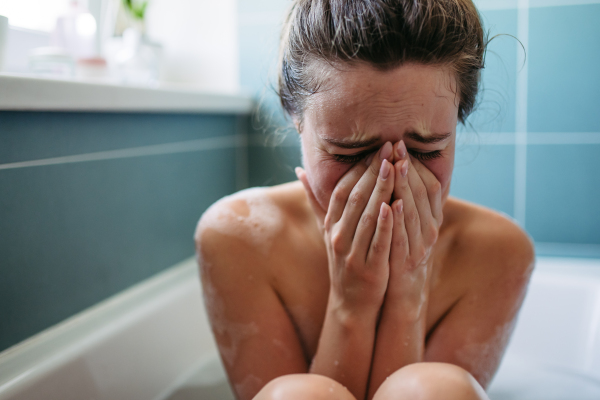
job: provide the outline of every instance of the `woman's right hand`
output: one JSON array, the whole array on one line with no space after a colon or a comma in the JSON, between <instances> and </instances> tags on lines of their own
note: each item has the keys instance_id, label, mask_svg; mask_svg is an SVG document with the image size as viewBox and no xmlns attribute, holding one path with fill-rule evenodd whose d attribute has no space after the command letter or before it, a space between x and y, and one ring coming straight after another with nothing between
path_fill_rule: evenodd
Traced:
<instances>
[{"instance_id":1,"label":"woman's right hand","mask_svg":"<svg viewBox=\"0 0 600 400\"><path fill-rule=\"evenodd\" d=\"M394 168L390 161L392 157L392 143L386 142L374 156L353 166L338 182L332 194L327 212L323 211L316 199L308 183L305 171L300 168L296 168L296 174L304 186L308 198L317 217L322 223L322 229L327 250L331 286L330 293L330 304L342 310L353 312L360 311L378 311L383 302L388 283L390 250L393 227L393 214L389 205L394 188Z\"/></svg>"}]
</instances>

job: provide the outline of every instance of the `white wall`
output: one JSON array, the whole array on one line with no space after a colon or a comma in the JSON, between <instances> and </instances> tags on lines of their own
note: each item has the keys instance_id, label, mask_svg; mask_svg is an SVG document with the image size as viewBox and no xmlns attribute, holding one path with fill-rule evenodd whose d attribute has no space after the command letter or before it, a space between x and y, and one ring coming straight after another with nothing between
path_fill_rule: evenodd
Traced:
<instances>
[{"instance_id":1,"label":"white wall","mask_svg":"<svg viewBox=\"0 0 600 400\"><path fill-rule=\"evenodd\" d=\"M161 81L175 85L221 92L239 92L239 61L237 35L237 23L236 0L153 0L150 4L147 16L147 29L149 36L162 44L164 49Z\"/></svg>"}]
</instances>

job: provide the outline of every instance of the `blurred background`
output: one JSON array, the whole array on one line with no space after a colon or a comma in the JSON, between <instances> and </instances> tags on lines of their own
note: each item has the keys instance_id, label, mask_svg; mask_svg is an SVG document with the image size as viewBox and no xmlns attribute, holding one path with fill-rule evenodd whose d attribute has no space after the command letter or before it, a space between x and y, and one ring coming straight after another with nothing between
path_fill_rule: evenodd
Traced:
<instances>
[{"instance_id":1,"label":"blurred background","mask_svg":"<svg viewBox=\"0 0 600 400\"><path fill-rule=\"evenodd\" d=\"M0 15L8 17L7 29L0 28L0 47L4 56L0 87L0 351L193 255L193 231L199 216L217 199L245 187L277 184L295 179L293 168L300 164L299 141L281 112L274 90L279 32L289 0L164 0L138 1L0 0ZM479 108L460 131L451 194L505 213L516 220L534 239L538 255L600 257L600 23L600 0L478 0L477 5L492 39L488 49Z\"/></svg>"}]
</instances>

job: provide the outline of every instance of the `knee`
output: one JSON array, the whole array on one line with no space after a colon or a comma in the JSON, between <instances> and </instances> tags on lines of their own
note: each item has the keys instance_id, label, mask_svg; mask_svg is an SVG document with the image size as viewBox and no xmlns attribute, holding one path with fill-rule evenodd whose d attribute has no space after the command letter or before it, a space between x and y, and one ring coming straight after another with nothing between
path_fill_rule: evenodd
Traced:
<instances>
[{"instance_id":1,"label":"knee","mask_svg":"<svg viewBox=\"0 0 600 400\"><path fill-rule=\"evenodd\" d=\"M311 374L294 374L278 377L271 381L255 396L253 400L319 400L323 399L348 400L356 400L346 388L336 381L321 375Z\"/></svg>"},{"instance_id":2,"label":"knee","mask_svg":"<svg viewBox=\"0 0 600 400\"><path fill-rule=\"evenodd\" d=\"M423 362L408 365L393 373L380 387L373 400L432 400L436 399L459 400L484 400L488 398L484 390L469 372L455 365L446 363Z\"/></svg>"}]
</instances>

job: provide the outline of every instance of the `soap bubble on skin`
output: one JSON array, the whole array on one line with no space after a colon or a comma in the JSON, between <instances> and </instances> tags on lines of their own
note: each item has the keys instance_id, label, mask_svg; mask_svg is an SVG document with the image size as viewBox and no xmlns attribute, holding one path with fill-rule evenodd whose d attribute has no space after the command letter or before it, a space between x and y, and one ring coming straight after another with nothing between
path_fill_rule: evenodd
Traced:
<instances>
[{"instance_id":1,"label":"soap bubble on skin","mask_svg":"<svg viewBox=\"0 0 600 400\"><path fill-rule=\"evenodd\" d=\"M240 348L244 341L249 339L259 333L259 327L255 322L243 323L230 320L226 315L225 306L224 302L210 282L203 276L203 295L206 308L208 312L215 337L219 344L219 350L223 360L228 367L232 367L236 360Z\"/></svg>"},{"instance_id":2,"label":"soap bubble on skin","mask_svg":"<svg viewBox=\"0 0 600 400\"><path fill-rule=\"evenodd\" d=\"M223 198L209 208L202 217L198 226L199 231L204 228L216 230L220 234L240 239L258 250L264 255L268 255L276 238L283 227L282 221L283 217L277 205L267 195L264 188L253 188L244 190Z\"/></svg>"},{"instance_id":3,"label":"soap bubble on skin","mask_svg":"<svg viewBox=\"0 0 600 400\"><path fill-rule=\"evenodd\" d=\"M239 397L247 398L251 395L259 391L265 384L262 379L252 374L249 374L243 379L239 382L233 382L233 386L236 393Z\"/></svg>"},{"instance_id":4,"label":"soap bubble on skin","mask_svg":"<svg viewBox=\"0 0 600 400\"><path fill-rule=\"evenodd\" d=\"M456 359L463 365L467 367L467 370L480 379L482 386L489 384L498 366L503 353L515 325L514 320L505 324L497 326L493 335L486 342L471 342L456 351Z\"/></svg>"},{"instance_id":5,"label":"soap bubble on skin","mask_svg":"<svg viewBox=\"0 0 600 400\"><path fill-rule=\"evenodd\" d=\"M208 261L205 257L210 253L209 249L203 249L202 237L206 232L215 231L222 235L248 243L249 247L267 255L270 253L273 242L278 235L282 226L281 213L276 204L266 195L265 189L257 188L242 191L222 199L209 208L200 219L195 236L197 245L197 259L200 269L205 305L209 315L213 332L219 345L219 349L224 363L231 368L235 363L244 342L259 334L259 327L254 321L237 321L232 319L227 309L225 300L214 285L211 276L217 266ZM254 273L246 274L247 280L254 281ZM229 243L225 238L224 243Z\"/></svg>"}]
</instances>

